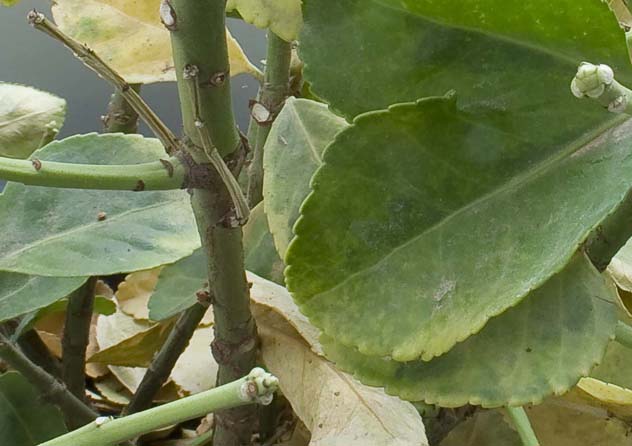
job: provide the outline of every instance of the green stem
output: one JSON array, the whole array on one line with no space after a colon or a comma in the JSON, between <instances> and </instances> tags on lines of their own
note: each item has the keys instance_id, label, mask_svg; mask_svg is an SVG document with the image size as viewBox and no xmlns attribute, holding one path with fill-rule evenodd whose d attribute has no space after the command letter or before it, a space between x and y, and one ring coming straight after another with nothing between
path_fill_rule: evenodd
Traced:
<instances>
[{"instance_id":1,"label":"green stem","mask_svg":"<svg viewBox=\"0 0 632 446\"><path fill-rule=\"evenodd\" d=\"M271 400L272 393L276 390L278 383L277 379L261 369L254 369L248 376L235 381L195 395L178 400L141 412L117 419L101 417L88 425L69 433L39 445L40 446L110 446L166 426L177 424L218 410L250 404L257 402L265 404Z\"/></svg>"},{"instance_id":2,"label":"green stem","mask_svg":"<svg viewBox=\"0 0 632 446\"><path fill-rule=\"evenodd\" d=\"M96 277L91 277L87 282L69 296L62 341L62 377L69 391L82 401L85 397L85 371L86 349L89 342L89 335L95 295Z\"/></svg>"},{"instance_id":3,"label":"green stem","mask_svg":"<svg viewBox=\"0 0 632 446\"><path fill-rule=\"evenodd\" d=\"M264 147L273 122L282 107L289 92L290 70L292 52L291 43L284 41L269 30L268 34L267 57L263 83L259 95L258 102L254 104L252 112L253 119L250 123L257 126L256 137L251 143L253 152L251 163L249 168L248 199L251 209L263 200L263 157ZM262 111L264 116L259 116ZM258 113L257 108L261 109Z\"/></svg>"},{"instance_id":4,"label":"green stem","mask_svg":"<svg viewBox=\"0 0 632 446\"><path fill-rule=\"evenodd\" d=\"M138 115L134 109L127 101L120 90L116 90L112 95L108 105L107 114L102 117L105 133L116 133L133 134L138 132ZM130 88L140 94L141 84L130 84Z\"/></svg>"},{"instance_id":5,"label":"green stem","mask_svg":"<svg viewBox=\"0 0 632 446\"><path fill-rule=\"evenodd\" d=\"M163 10L163 22L170 24L172 45L185 132L193 144L199 148L204 147L196 122L196 115L200 116L217 151L224 158L242 147L234 119L230 87L229 64L225 28L225 0L171 0ZM212 344L213 354L219 366L218 385L228 383L243 375L255 365L257 340L255 323L249 307L249 290L244 268L242 232L236 217L232 199L225 185L217 178L211 178L211 188L193 190L192 204L208 265L208 274L214 306L215 338ZM216 415L213 442L216 446L237 446L250 443L256 424L256 410L251 407L226 410ZM195 66L200 80L199 97L194 99L186 74L191 66Z\"/></svg>"},{"instance_id":6,"label":"green stem","mask_svg":"<svg viewBox=\"0 0 632 446\"><path fill-rule=\"evenodd\" d=\"M44 369L48 373L57 378L61 378L62 374L61 363L52 354L35 330L32 329L27 331L18 338L17 342L20 348L28 358L32 360L36 364Z\"/></svg>"},{"instance_id":7,"label":"green stem","mask_svg":"<svg viewBox=\"0 0 632 446\"><path fill-rule=\"evenodd\" d=\"M632 234L632 191L632 189L626 193L624 199L614 213L608 216L589 236L584 245L584 249L587 255L596 268L600 271L604 271L618 251L626 244Z\"/></svg>"},{"instance_id":8,"label":"green stem","mask_svg":"<svg viewBox=\"0 0 632 446\"><path fill-rule=\"evenodd\" d=\"M517 431L524 446L539 446L539 442L531 425L527 415L522 407L507 407L506 410L509 417Z\"/></svg>"},{"instance_id":9,"label":"green stem","mask_svg":"<svg viewBox=\"0 0 632 446\"><path fill-rule=\"evenodd\" d=\"M52 376L35 364L20 351L15 344L10 341L6 336L0 333L0 357L5 361L14 369L20 373L33 385L34 385L43 396L45 400L57 405L61 410L68 421L70 427L75 428L89 423L98 417L98 413L94 411L82 401L76 397L67 389L65 385L58 381Z\"/></svg>"},{"instance_id":10,"label":"green stem","mask_svg":"<svg viewBox=\"0 0 632 446\"><path fill-rule=\"evenodd\" d=\"M171 157L167 160L131 165L96 165L63 163L50 161L32 160L23 160L0 157L0 179L20 183L27 185L64 188L108 190L139 190L142 184L142 190L164 190L179 189L185 186L186 172L183 164L177 157Z\"/></svg>"},{"instance_id":11,"label":"green stem","mask_svg":"<svg viewBox=\"0 0 632 446\"><path fill-rule=\"evenodd\" d=\"M629 348L632 348L632 327L620 321L617 324L615 334L615 340L622 345Z\"/></svg>"},{"instance_id":12,"label":"green stem","mask_svg":"<svg viewBox=\"0 0 632 446\"><path fill-rule=\"evenodd\" d=\"M139 412L148 409L159 390L169 377L177 360L184 351L189 343L191 338L209 307L211 301L204 301L200 300L181 314L165 343L161 348L152 361L130 402L121 414L126 415Z\"/></svg>"}]
</instances>

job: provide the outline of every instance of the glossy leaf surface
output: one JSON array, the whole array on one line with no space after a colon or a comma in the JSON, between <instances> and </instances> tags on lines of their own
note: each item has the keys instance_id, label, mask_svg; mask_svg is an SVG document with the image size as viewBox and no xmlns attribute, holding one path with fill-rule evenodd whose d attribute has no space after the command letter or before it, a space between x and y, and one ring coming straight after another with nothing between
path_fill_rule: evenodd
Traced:
<instances>
[{"instance_id":1,"label":"glossy leaf surface","mask_svg":"<svg viewBox=\"0 0 632 446\"><path fill-rule=\"evenodd\" d=\"M286 254L286 283L300 306L314 324L342 344L357 347L364 355L391 356L398 361L429 359L442 354L483 327L488 319L515 305L565 265L590 232L619 204L631 185L630 122L603 133L592 133L585 138L585 144L542 148L537 142L508 132L502 119L490 113L463 111L453 99L431 98L363 115L337 137L325 152L324 163L311 180L312 194L306 199L294 230L297 235Z\"/></svg>"},{"instance_id":2,"label":"glossy leaf surface","mask_svg":"<svg viewBox=\"0 0 632 446\"><path fill-rule=\"evenodd\" d=\"M0 270L47 276L76 276L105 275L150 268L175 261L188 255L201 245L187 194L183 191L152 192L92 191L38 187L9 183L0 197L0 225L8 235L0 239ZM154 161L164 156L162 147L158 140L132 135L111 134L107 135L88 134L75 136L51 143L33 154L44 163L46 160L84 164L131 164ZM98 218L103 211L105 219Z\"/></svg>"},{"instance_id":3,"label":"glossy leaf surface","mask_svg":"<svg viewBox=\"0 0 632 446\"><path fill-rule=\"evenodd\" d=\"M53 138L64 123L66 111L66 101L49 93L25 86L0 82L0 156L15 158L27 158L33 152L47 143Z\"/></svg>"},{"instance_id":4,"label":"glossy leaf surface","mask_svg":"<svg viewBox=\"0 0 632 446\"><path fill-rule=\"evenodd\" d=\"M468 404L481 405L485 407L514 406L541 402L546 396L563 393L575 385L580 378L589 374L593 366L601 360L616 325L615 291L582 255L577 255L566 268L528 296L522 303L490 321L481 332L458 344L447 353L428 362L418 361L403 363L384 358L365 356L325 336L321 338L326 354L341 368L352 372L366 384L384 386L387 392L412 401L420 400L445 407L456 407Z\"/></svg>"}]
</instances>

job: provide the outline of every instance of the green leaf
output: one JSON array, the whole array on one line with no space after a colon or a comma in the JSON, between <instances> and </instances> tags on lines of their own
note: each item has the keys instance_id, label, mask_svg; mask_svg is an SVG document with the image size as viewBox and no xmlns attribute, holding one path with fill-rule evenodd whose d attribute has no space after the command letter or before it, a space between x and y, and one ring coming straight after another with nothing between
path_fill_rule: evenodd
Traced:
<instances>
[{"instance_id":1,"label":"green leaf","mask_svg":"<svg viewBox=\"0 0 632 446\"><path fill-rule=\"evenodd\" d=\"M86 281L86 277L64 278L31 276L7 272L0 272L0 322L8 320L45 307L65 297L78 288Z\"/></svg>"},{"instance_id":2,"label":"green leaf","mask_svg":"<svg viewBox=\"0 0 632 446\"><path fill-rule=\"evenodd\" d=\"M64 122L66 111L66 101L49 93L25 86L0 82L0 156L15 158L27 158L34 151L52 140ZM10 2L4 6L12 6Z\"/></svg>"},{"instance_id":3,"label":"green leaf","mask_svg":"<svg viewBox=\"0 0 632 446\"><path fill-rule=\"evenodd\" d=\"M529 1L473 0L454 2L405 0L305 0L305 24L301 37L300 53L305 65L305 76L316 94L350 117L366 111L385 108L390 104L443 94L450 89L457 89L467 108L484 108L504 118L507 128L514 133L531 136L550 145L562 138L569 140L583 134L587 123L602 121L597 107L578 107L576 99L569 94L569 83L579 63L585 60L612 65L623 80L630 80L627 54L624 35L605 3L594 0Z\"/></svg>"},{"instance_id":4,"label":"green leaf","mask_svg":"<svg viewBox=\"0 0 632 446\"><path fill-rule=\"evenodd\" d=\"M311 100L288 98L282 110L277 117L266 142L264 153L264 204L271 232L279 254L283 257L293 236L292 229L299 215L300 206L309 193L309 181L315 171L322 163L322 154L325 148L333 139L336 134L347 126L346 122L329 111L326 105Z\"/></svg>"},{"instance_id":5,"label":"green leaf","mask_svg":"<svg viewBox=\"0 0 632 446\"><path fill-rule=\"evenodd\" d=\"M24 377L13 371L0 375L0 444L15 446L34 446L66 433L66 429L61 414L58 409L51 405L42 402L40 396Z\"/></svg>"},{"instance_id":6,"label":"green leaf","mask_svg":"<svg viewBox=\"0 0 632 446\"><path fill-rule=\"evenodd\" d=\"M206 257L203 249L198 249L192 255L164 268L160 274L155 288L149 300L148 306L150 320L161 321L169 318L185 310L196 302L196 292L205 288L208 283L208 274Z\"/></svg>"},{"instance_id":7,"label":"green leaf","mask_svg":"<svg viewBox=\"0 0 632 446\"><path fill-rule=\"evenodd\" d=\"M632 370L632 349L626 347L616 341L612 341L608 346L604 357L599 366L594 369L589 376L609 384L614 384L623 388L632 389L632 375L629 370Z\"/></svg>"},{"instance_id":8,"label":"green leaf","mask_svg":"<svg viewBox=\"0 0 632 446\"><path fill-rule=\"evenodd\" d=\"M268 28L279 37L289 42L297 38L303 23L303 19L301 7L301 0L228 0L226 7L227 11L237 10L244 21L260 28Z\"/></svg>"},{"instance_id":9,"label":"green leaf","mask_svg":"<svg viewBox=\"0 0 632 446\"><path fill-rule=\"evenodd\" d=\"M91 191L48 188L9 183L0 197L0 225L7 236L0 238L0 270L4 270L43 276L81 276L104 275L146 269L176 261L188 255L201 245L187 195L184 191L155 192ZM156 160L163 156L163 149L158 140L133 135L111 134L107 135L87 134L53 142L34 154L37 159L85 164L134 164Z\"/></svg>"},{"instance_id":10,"label":"green leaf","mask_svg":"<svg viewBox=\"0 0 632 446\"><path fill-rule=\"evenodd\" d=\"M243 230L243 240L245 255L244 263L247 269L260 276L280 284L284 283L283 271L285 266L275 248L273 239L268 226L268 220L264 211L263 203L261 203L251 210L250 218Z\"/></svg>"},{"instance_id":11,"label":"green leaf","mask_svg":"<svg viewBox=\"0 0 632 446\"><path fill-rule=\"evenodd\" d=\"M206 257L202 249L198 249L192 255L164 268L161 272L156 287L149 301L149 318L158 322L169 318L193 305L196 301L196 292L208 286L208 274ZM244 228L245 268L267 279L283 284L283 265L273 245L272 237L268 231L262 204L253 208L249 221Z\"/></svg>"},{"instance_id":12,"label":"green leaf","mask_svg":"<svg viewBox=\"0 0 632 446\"><path fill-rule=\"evenodd\" d=\"M22 0L0 0L0 4L4 6L9 7L13 6L19 3Z\"/></svg>"},{"instance_id":13,"label":"green leaf","mask_svg":"<svg viewBox=\"0 0 632 446\"><path fill-rule=\"evenodd\" d=\"M458 344L447 353L428 362L418 360L404 363L385 358L366 356L324 335L321 339L325 352L331 360L344 370L352 372L365 384L385 387L387 393L412 401L420 400L445 407L455 407L471 404L487 407L514 406L540 402L551 394L562 394L576 384L580 377L588 375L592 367L601 360L616 325L615 289L594 268L583 254L577 254L566 268L534 292L519 305L490 320L481 332ZM364 322L373 329L378 326Z\"/></svg>"},{"instance_id":14,"label":"green leaf","mask_svg":"<svg viewBox=\"0 0 632 446\"><path fill-rule=\"evenodd\" d=\"M311 322L343 344L358 347L363 354L392 357L399 361L429 359L442 354L483 327L488 319L515 305L565 265L593 228L617 207L629 189L632 160L629 155L632 121L600 134L593 132L585 137L586 143L554 148L547 144L545 157L537 144L507 131L500 115L458 109L454 99L431 98L413 103L396 105L385 111L371 112L356 118L353 125L340 133L325 152L323 165L312 178L312 193L306 200L294 230L297 235L286 254L286 284Z\"/></svg>"}]
</instances>

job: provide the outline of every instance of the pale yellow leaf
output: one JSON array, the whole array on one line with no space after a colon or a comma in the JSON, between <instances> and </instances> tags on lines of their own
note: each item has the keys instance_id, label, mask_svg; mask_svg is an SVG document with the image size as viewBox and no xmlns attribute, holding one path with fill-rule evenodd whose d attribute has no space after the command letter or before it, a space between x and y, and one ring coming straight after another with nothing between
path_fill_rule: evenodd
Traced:
<instances>
[{"instance_id":1,"label":"pale yellow leaf","mask_svg":"<svg viewBox=\"0 0 632 446\"><path fill-rule=\"evenodd\" d=\"M108 375L105 378L95 381L95 386L103 399L112 404L123 406L127 405L129 403L132 396L131 392L119 381L112 375Z\"/></svg>"},{"instance_id":2,"label":"pale yellow leaf","mask_svg":"<svg viewBox=\"0 0 632 446\"><path fill-rule=\"evenodd\" d=\"M573 402L563 398L552 398L540 405L526 408L527 414L540 442L544 446L632 446L632 436L628 436L629 430L624 422L613 417L605 410Z\"/></svg>"},{"instance_id":3,"label":"pale yellow leaf","mask_svg":"<svg viewBox=\"0 0 632 446\"><path fill-rule=\"evenodd\" d=\"M171 374L171 378L180 390L181 395L195 394L214 387L218 368L217 364L213 358L210 348L210 344L213 338L213 329L210 327L196 329L187 348L177 361Z\"/></svg>"},{"instance_id":4,"label":"pale yellow leaf","mask_svg":"<svg viewBox=\"0 0 632 446\"><path fill-rule=\"evenodd\" d=\"M628 389L592 378L582 378L577 385L577 390L573 393L577 399L582 401L587 404L605 409L617 416L628 421L632 421L632 391Z\"/></svg>"},{"instance_id":5,"label":"pale yellow leaf","mask_svg":"<svg viewBox=\"0 0 632 446\"><path fill-rule=\"evenodd\" d=\"M301 0L228 0L226 9L229 11L237 10L246 22L250 23L259 28L268 28L278 36L289 42L297 39L303 23L302 13Z\"/></svg>"},{"instance_id":6,"label":"pale yellow leaf","mask_svg":"<svg viewBox=\"0 0 632 446\"><path fill-rule=\"evenodd\" d=\"M323 355L322 348L318 340L320 334L320 330L312 325L309 321L300 311L294 302L290 294L285 287L260 277L253 273L247 271L247 280L252 283L251 292L251 300L255 303L272 309L276 312L284 317L298 332L312 348L314 352Z\"/></svg>"},{"instance_id":7,"label":"pale yellow leaf","mask_svg":"<svg viewBox=\"0 0 632 446\"><path fill-rule=\"evenodd\" d=\"M55 21L64 32L92 49L130 83L149 83L165 81L175 81L176 76L173 65L169 32L160 21L159 12L160 0L55 0L52 10ZM237 42L227 31L231 76L246 72L258 76L258 70L250 62Z\"/></svg>"},{"instance_id":8,"label":"pale yellow leaf","mask_svg":"<svg viewBox=\"0 0 632 446\"><path fill-rule=\"evenodd\" d=\"M282 392L292 405L295 412L311 432L310 446L362 446L369 445L392 446L418 446L427 445L424 427L420 416L411 404L385 394L383 390L362 385L349 375L340 371L330 362L313 352L305 341L285 318L269 307L255 305L255 313L262 344L261 353L266 367L279 378Z\"/></svg>"},{"instance_id":9,"label":"pale yellow leaf","mask_svg":"<svg viewBox=\"0 0 632 446\"><path fill-rule=\"evenodd\" d=\"M137 319L147 320L149 318L148 301L155 288L162 267L158 267L150 270L134 272L126 276L124 281L119 284L115 295L119 306L123 312Z\"/></svg>"},{"instance_id":10,"label":"pale yellow leaf","mask_svg":"<svg viewBox=\"0 0 632 446\"><path fill-rule=\"evenodd\" d=\"M116 365L132 367L148 367L152 360L155 354L162 346L166 340L173 326L174 321L170 320L153 326L107 348L101 350L88 358L88 363L96 363L108 365ZM116 326L108 324L101 324L112 330L117 330ZM110 332L105 336L111 336Z\"/></svg>"}]
</instances>

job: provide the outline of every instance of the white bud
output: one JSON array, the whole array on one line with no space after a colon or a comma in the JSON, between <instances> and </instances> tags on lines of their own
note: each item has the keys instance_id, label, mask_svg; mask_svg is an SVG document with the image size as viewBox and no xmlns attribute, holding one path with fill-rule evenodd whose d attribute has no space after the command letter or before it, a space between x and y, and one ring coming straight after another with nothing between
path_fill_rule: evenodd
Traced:
<instances>
[{"instance_id":1,"label":"white bud","mask_svg":"<svg viewBox=\"0 0 632 446\"><path fill-rule=\"evenodd\" d=\"M606 85L610 85L614 79L614 73L611 67L604 64L600 64L597 68L597 76L600 82Z\"/></svg>"}]
</instances>

